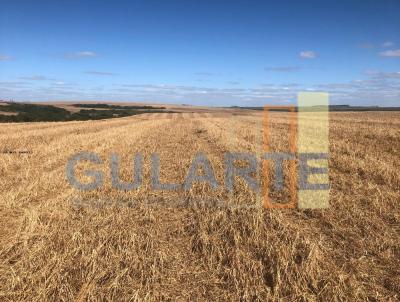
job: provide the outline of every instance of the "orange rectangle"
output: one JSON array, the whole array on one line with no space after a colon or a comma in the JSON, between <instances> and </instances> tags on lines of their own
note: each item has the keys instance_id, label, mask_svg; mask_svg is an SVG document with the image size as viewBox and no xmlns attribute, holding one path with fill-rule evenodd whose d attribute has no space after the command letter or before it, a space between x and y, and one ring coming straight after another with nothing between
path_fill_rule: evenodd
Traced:
<instances>
[{"instance_id":1,"label":"orange rectangle","mask_svg":"<svg viewBox=\"0 0 400 302\"><path fill-rule=\"evenodd\" d=\"M291 199L289 203L274 203L270 201L269 194L269 189L270 181L268 171L270 166L268 161L263 161L263 173L264 179L263 194L263 206L268 209L275 208L281 209L284 208L297 208L297 179L296 162L292 160L289 165L289 184ZM269 111L272 109L279 109L277 110L288 109L290 112L289 116L290 126L290 133L289 148L291 153L297 153L297 115L295 106L287 105L289 106L264 106L263 117L263 146L264 152L269 152L270 148L269 144L270 142L270 130L269 132L270 124L269 118L270 116Z\"/></svg>"}]
</instances>

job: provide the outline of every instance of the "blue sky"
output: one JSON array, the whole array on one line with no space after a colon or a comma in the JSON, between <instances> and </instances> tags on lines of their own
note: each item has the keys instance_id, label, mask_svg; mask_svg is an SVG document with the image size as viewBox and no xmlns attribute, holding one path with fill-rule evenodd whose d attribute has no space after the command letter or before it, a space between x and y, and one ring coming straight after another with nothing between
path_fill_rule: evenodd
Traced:
<instances>
[{"instance_id":1,"label":"blue sky","mask_svg":"<svg viewBox=\"0 0 400 302\"><path fill-rule=\"evenodd\" d=\"M255 106L270 103L290 103L295 101L297 92L306 90L330 92L332 104L376 105L387 106L400 105L400 1L224 1L16 1L1 1L0 8L0 98L26 101L81 100L139 101L224 106L234 105Z\"/></svg>"}]
</instances>

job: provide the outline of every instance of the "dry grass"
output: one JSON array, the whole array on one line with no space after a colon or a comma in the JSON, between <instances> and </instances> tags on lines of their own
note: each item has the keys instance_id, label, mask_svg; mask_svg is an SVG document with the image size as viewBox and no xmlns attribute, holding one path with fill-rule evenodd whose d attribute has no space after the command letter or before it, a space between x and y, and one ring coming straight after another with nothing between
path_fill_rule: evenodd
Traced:
<instances>
[{"instance_id":1,"label":"dry grass","mask_svg":"<svg viewBox=\"0 0 400 302\"><path fill-rule=\"evenodd\" d=\"M19 113L14 112L0 111L0 115L4 115L9 116L17 115Z\"/></svg>"},{"instance_id":2,"label":"dry grass","mask_svg":"<svg viewBox=\"0 0 400 302\"><path fill-rule=\"evenodd\" d=\"M257 204L260 199L239 179L233 195L220 188L214 192L206 185L197 184L188 192L150 191L149 182L150 153L157 152L161 159L161 177L163 181L182 183L195 152L205 152L213 165L217 180L222 184L224 175L224 151L260 152L260 116L203 113L148 114L113 120L63 123L3 124L0 129L1 148L20 151L32 151L32 154L0 154L0 301L102 301L106 300L133 301L177 300L258 301L274 300L293 301L394 301L400 298L400 191L400 113L332 113L330 129L330 173L331 187L330 208L325 210L264 210L260 208L222 208L206 206L176 206L176 201L214 198L229 199L236 204ZM139 150L145 157L145 184L137 191L121 192L111 189L109 177L102 188L92 192L81 193L69 186L65 177L66 162L71 155L80 151L97 152L105 162L99 167L106 172L110 154L115 151L125 163L121 178L129 180L132 155ZM276 113L272 120L272 140L275 150L286 149L288 124L284 113ZM92 203L99 199L125 206L110 205L95 207L73 205L77 199ZM158 201L150 206L148 200Z\"/></svg>"}]
</instances>

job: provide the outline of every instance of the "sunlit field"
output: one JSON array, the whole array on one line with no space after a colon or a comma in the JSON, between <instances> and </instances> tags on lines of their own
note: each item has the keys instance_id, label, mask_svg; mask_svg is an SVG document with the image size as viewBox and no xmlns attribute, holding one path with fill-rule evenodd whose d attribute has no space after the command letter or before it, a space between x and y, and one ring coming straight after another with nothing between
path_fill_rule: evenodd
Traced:
<instances>
[{"instance_id":1,"label":"sunlit field","mask_svg":"<svg viewBox=\"0 0 400 302\"><path fill-rule=\"evenodd\" d=\"M330 113L329 148L330 207L326 209L265 209L259 196L240 178L236 178L233 193L225 189L224 153L229 152L246 152L257 154L262 152L262 114L244 110L164 113L149 113L107 120L40 123L0 124L0 300L5 301L157 301L161 300L176 301L264 301L271 300L294 301L397 301L400 297L400 112L356 112ZM183 183L193 158L199 152L204 153L212 165L219 187L214 191L207 183L197 183L188 191L151 190L150 185L151 154L158 153L160 160L160 178L163 183ZM76 175L83 182L88 181L82 173L86 168L104 172L104 185L92 191L78 191L67 182L66 165L70 156L83 151L97 153L102 160L102 164L80 163L76 168ZM143 155L143 184L139 189L120 191L112 188L109 165L111 154L118 154L120 161L120 178L127 182L132 179L133 158L138 151ZM271 149L278 151L288 151L288 113L271 113ZM216 201L230 201L222 205Z\"/></svg>"}]
</instances>

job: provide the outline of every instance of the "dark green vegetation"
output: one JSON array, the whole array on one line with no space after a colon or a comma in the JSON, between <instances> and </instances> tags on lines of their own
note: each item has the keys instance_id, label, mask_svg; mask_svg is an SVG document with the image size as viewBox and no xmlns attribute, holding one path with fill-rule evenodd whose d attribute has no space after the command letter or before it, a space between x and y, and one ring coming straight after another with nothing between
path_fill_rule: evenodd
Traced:
<instances>
[{"instance_id":1,"label":"dark green vegetation","mask_svg":"<svg viewBox=\"0 0 400 302\"><path fill-rule=\"evenodd\" d=\"M17 113L16 115L2 115L0 112L0 122L29 122L62 121L73 121L96 120L130 116L145 113L171 112L169 111L165 111L163 107L141 106L121 106L102 104L94 104L89 106L88 104L77 104L73 106L78 106L91 109L83 109L78 112L73 113L65 109L50 105L25 104L19 103L5 103L7 104L0 107L0 111L6 112ZM97 105L95 108L102 108L100 111L92 108Z\"/></svg>"}]
</instances>

